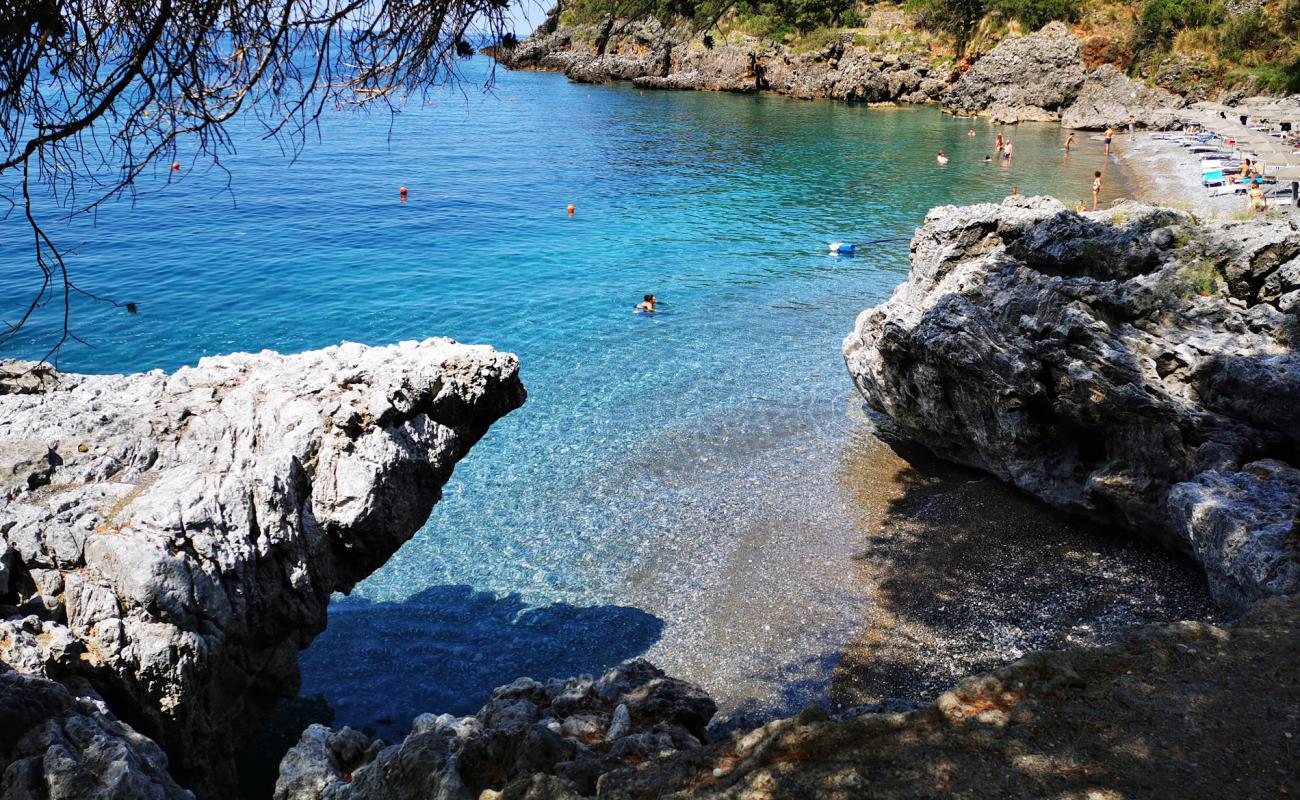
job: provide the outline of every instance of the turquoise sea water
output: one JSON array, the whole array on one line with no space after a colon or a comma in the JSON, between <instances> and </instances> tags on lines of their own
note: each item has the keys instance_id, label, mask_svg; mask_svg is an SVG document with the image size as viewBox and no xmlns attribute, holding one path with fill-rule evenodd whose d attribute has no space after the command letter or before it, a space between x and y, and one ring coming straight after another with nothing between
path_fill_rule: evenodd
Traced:
<instances>
[{"instance_id":1,"label":"turquoise sea water","mask_svg":"<svg viewBox=\"0 0 1300 800\"><path fill-rule=\"evenodd\" d=\"M395 730L421 710L472 712L492 686L524 673L540 677L596 670L641 652L710 688L730 710L779 710L820 696L836 649L853 631L865 593L845 565L864 526L836 475L865 422L838 350L858 311L884 299L906 273L906 242L882 243L851 259L826 254L827 241L907 237L932 205L1001 199L1013 190L1082 199L1103 159L1089 139L1067 161L1056 126L1019 126L1014 165L984 165L996 128L918 108L878 109L787 99L581 86L551 74L499 73L495 95L446 90L394 118L327 111L316 140L293 163L276 145L241 130L220 171L190 163L170 186L165 169L143 181L137 202L110 205L95 220L51 226L86 289L140 303L139 316L78 302L73 329L95 347L71 345L61 355L64 369L93 372L171 369L206 355L242 350L300 351L350 339L375 344L442 334L520 354L528 404L498 424L459 468L424 531L334 610L329 629L304 656L304 692L324 694L344 723ZM32 284L31 235L13 214L0 227L0 317L10 319ZM49 343L57 315L46 312L0 355L38 357ZM649 318L631 312L646 292L657 293L667 312ZM933 158L941 147L953 160L943 168Z\"/></svg>"}]
</instances>

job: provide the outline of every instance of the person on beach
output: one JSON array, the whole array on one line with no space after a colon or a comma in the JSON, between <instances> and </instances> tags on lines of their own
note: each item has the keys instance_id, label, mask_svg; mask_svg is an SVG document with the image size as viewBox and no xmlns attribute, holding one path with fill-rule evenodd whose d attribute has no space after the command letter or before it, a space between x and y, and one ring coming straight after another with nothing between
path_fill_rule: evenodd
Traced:
<instances>
[{"instance_id":1,"label":"person on beach","mask_svg":"<svg viewBox=\"0 0 1300 800\"><path fill-rule=\"evenodd\" d=\"M1112 140L1115 133L1113 128L1108 127L1104 133L1105 155L1110 156L1111 154L1111 150Z\"/></svg>"},{"instance_id":2,"label":"person on beach","mask_svg":"<svg viewBox=\"0 0 1300 800\"><path fill-rule=\"evenodd\" d=\"M1239 174L1229 178L1229 183L1242 182L1247 182L1251 175L1251 162L1249 158L1245 158L1242 163Z\"/></svg>"},{"instance_id":3,"label":"person on beach","mask_svg":"<svg viewBox=\"0 0 1300 800\"><path fill-rule=\"evenodd\" d=\"M1095 171L1092 192L1093 201L1092 210L1097 210L1099 201L1099 197L1102 189L1101 171Z\"/></svg>"},{"instance_id":4,"label":"person on beach","mask_svg":"<svg viewBox=\"0 0 1300 800\"><path fill-rule=\"evenodd\" d=\"M1075 137L1075 133L1073 131L1069 133L1064 145L1064 150L1067 155L1069 153L1073 145Z\"/></svg>"},{"instance_id":5,"label":"person on beach","mask_svg":"<svg viewBox=\"0 0 1300 800\"><path fill-rule=\"evenodd\" d=\"M1261 212L1267 210L1267 199L1261 182L1257 178L1252 184L1247 194L1248 209L1253 212Z\"/></svg>"},{"instance_id":6,"label":"person on beach","mask_svg":"<svg viewBox=\"0 0 1300 800\"><path fill-rule=\"evenodd\" d=\"M655 295L651 294L644 295L643 301L636 306L636 311L644 313L655 313L656 309L657 299Z\"/></svg>"},{"instance_id":7,"label":"person on beach","mask_svg":"<svg viewBox=\"0 0 1300 800\"><path fill-rule=\"evenodd\" d=\"M1128 133L1131 135L1135 133L1136 116L1131 114L1128 123Z\"/></svg>"},{"instance_id":8,"label":"person on beach","mask_svg":"<svg viewBox=\"0 0 1300 800\"><path fill-rule=\"evenodd\" d=\"M1083 213L1087 210L1085 205L1083 201L1078 201L1075 209L1077 213Z\"/></svg>"},{"instance_id":9,"label":"person on beach","mask_svg":"<svg viewBox=\"0 0 1300 800\"><path fill-rule=\"evenodd\" d=\"M937 162L941 165L945 165L949 163L949 159L941 149L937 154Z\"/></svg>"}]
</instances>

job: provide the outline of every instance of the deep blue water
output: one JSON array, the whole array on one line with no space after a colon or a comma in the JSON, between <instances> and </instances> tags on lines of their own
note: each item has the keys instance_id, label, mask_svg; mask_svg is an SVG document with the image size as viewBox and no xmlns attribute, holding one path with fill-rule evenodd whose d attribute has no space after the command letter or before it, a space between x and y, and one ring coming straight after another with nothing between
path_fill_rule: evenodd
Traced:
<instances>
[{"instance_id":1,"label":"deep blue water","mask_svg":"<svg viewBox=\"0 0 1300 800\"><path fill-rule=\"evenodd\" d=\"M772 709L818 697L837 648L853 631L864 593L844 565L864 525L836 475L864 421L838 350L858 311L885 298L906 272L906 242L881 244L852 259L827 255L828 240L908 236L931 205L1001 199L1013 189L1083 199L1099 159L1090 140L1065 162L1056 126L1015 128L1016 162L1010 167L982 163L996 129L917 108L873 109L824 102L573 85L557 74L502 73L494 95L447 90L395 117L327 111L316 140L292 163L276 144L241 129L221 171L190 162L172 184L165 168L146 178L137 202L110 204L95 220L51 226L86 289L140 303L139 316L78 302L73 329L95 347L71 345L61 355L63 369L94 372L171 369L209 354L268 348L295 352L351 339L374 344L441 334L517 352L530 395L527 406L500 422L461 465L426 528L347 600L336 603L330 628L304 656L304 692L325 694L346 723L390 728L425 710L473 711L491 687L528 671L539 676L594 670L643 652L713 690L728 708ZM0 226L0 316L8 320L32 285L31 238L13 215ZM40 357L51 340L57 315L46 312L0 355ZM656 292L668 311L650 318L631 313L643 293ZM945 168L934 163L940 147L954 158Z\"/></svg>"}]
</instances>

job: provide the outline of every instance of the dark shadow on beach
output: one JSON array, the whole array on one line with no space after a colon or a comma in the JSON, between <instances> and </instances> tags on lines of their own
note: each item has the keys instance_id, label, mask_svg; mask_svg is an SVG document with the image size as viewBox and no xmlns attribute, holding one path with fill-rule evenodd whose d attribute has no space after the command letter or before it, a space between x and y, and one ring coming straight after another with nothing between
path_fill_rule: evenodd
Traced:
<instances>
[{"instance_id":1,"label":"dark shadow on beach","mask_svg":"<svg viewBox=\"0 0 1300 800\"><path fill-rule=\"evenodd\" d=\"M873 597L862 631L837 663L832 677L831 706L848 707L894 697L928 701L966 675L1004 664L1034 650L1110 642L1131 625L1218 617L1198 568L1188 559L1138 539L1132 534L1061 513L984 473L942 461L914 443L864 433L845 453L840 480L865 517L866 546L855 559Z\"/></svg>"},{"instance_id":2,"label":"dark shadow on beach","mask_svg":"<svg viewBox=\"0 0 1300 800\"><path fill-rule=\"evenodd\" d=\"M582 608L564 603L530 609L518 595L499 596L461 585L433 586L401 602L373 602L349 597L332 604L328 628L301 656L304 694L324 693L335 713L336 724L371 730L391 740L408 732L410 721L420 713L474 714L484 703L493 689L524 675L540 680L586 673L597 674L648 649L661 636L663 621L637 608L608 605Z\"/></svg>"}]
</instances>

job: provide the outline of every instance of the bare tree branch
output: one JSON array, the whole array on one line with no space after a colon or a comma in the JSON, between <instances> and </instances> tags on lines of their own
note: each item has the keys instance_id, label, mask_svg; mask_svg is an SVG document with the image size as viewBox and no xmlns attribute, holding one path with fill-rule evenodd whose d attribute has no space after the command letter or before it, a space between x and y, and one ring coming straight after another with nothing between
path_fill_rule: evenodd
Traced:
<instances>
[{"instance_id":1,"label":"bare tree branch","mask_svg":"<svg viewBox=\"0 0 1300 800\"><path fill-rule=\"evenodd\" d=\"M92 214L106 201L136 194L136 182L149 166L175 158L182 139L185 150L217 167L234 145L225 124L241 113L253 119L294 158L300 153L324 109L331 106L378 107L394 114L400 97L424 98L426 89L459 79L457 61L475 52L467 39L472 33L494 42L510 40L509 0L21 0L0 5L0 185L7 194L4 220L20 205L33 238L33 294L14 320L0 322L0 348L11 342L44 303L62 302L63 326L46 358L54 358L67 341L85 341L71 331L72 296L79 294L135 312L135 304L118 302L81 289L72 278L67 260L41 221L42 216Z\"/></svg>"}]
</instances>

